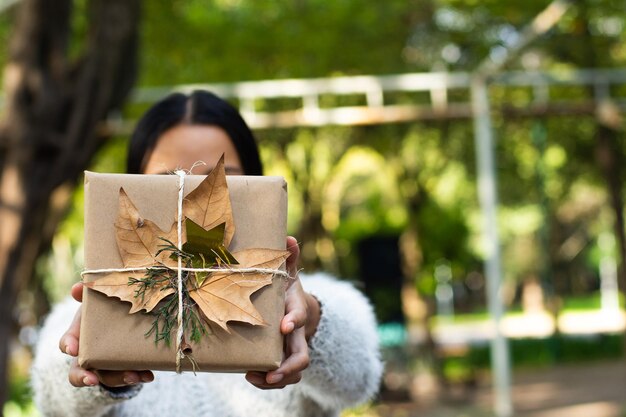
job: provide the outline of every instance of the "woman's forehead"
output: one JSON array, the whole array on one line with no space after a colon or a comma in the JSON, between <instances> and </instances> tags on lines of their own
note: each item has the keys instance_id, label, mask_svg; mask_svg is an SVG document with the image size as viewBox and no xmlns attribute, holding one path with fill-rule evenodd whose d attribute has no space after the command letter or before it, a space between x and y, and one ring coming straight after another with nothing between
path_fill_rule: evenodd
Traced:
<instances>
[{"instance_id":1,"label":"woman's forehead","mask_svg":"<svg viewBox=\"0 0 626 417\"><path fill-rule=\"evenodd\" d=\"M170 172L178 168L192 171L195 175L209 172L214 167L221 156L225 156L225 166L227 174L243 174L243 169L236 148L224 130L216 126L206 125L179 125L165 132L159 139L147 162L144 173L165 173Z\"/></svg>"}]
</instances>

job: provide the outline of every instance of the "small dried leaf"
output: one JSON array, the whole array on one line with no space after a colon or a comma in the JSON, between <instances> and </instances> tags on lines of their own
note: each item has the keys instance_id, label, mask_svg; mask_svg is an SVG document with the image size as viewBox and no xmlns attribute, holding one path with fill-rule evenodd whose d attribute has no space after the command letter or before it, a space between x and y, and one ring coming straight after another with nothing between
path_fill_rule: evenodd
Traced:
<instances>
[{"instance_id":1,"label":"small dried leaf","mask_svg":"<svg viewBox=\"0 0 626 417\"><path fill-rule=\"evenodd\" d=\"M233 266L233 268L257 268L276 269L280 267L287 259L290 256L291 252L284 250L262 249L246 249L233 253L233 255L239 262L239 266Z\"/></svg>"},{"instance_id":2,"label":"small dried leaf","mask_svg":"<svg viewBox=\"0 0 626 417\"><path fill-rule=\"evenodd\" d=\"M225 223L224 247L228 247L234 234L235 228L232 212L231 204L226 180L224 164L224 157L223 154L217 165L197 187L185 199L183 203L183 212L187 218L192 220L206 230L211 229L221 223Z\"/></svg>"},{"instance_id":3,"label":"small dried leaf","mask_svg":"<svg viewBox=\"0 0 626 417\"><path fill-rule=\"evenodd\" d=\"M177 263L169 258L165 252L155 256L160 247L165 242L160 238L165 238L174 242L177 238L176 228L172 227L169 232L162 231L156 224L149 220L143 219L123 188L120 188L119 197L119 209L117 221L115 222L116 232L116 238L121 258L125 267L134 267L149 266L160 262L170 266L174 265Z\"/></svg>"},{"instance_id":4,"label":"small dried leaf","mask_svg":"<svg viewBox=\"0 0 626 417\"><path fill-rule=\"evenodd\" d=\"M173 288L166 288L168 281L158 283L151 287L146 289L144 295L137 296L136 290L138 289L138 284L129 285L129 278L142 279L145 274L143 271L134 273L124 272L114 272L107 275L92 282L88 282L84 283L85 286L102 293L110 297L116 297L124 301L130 302L132 306L129 312L131 314L141 310L152 311L157 304L165 297L175 292Z\"/></svg>"},{"instance_id":5,"label":"small dried leaf","mask_svg":"<svg viewBox=\"0 0 626 417\"><path fill-rule=\"evenodd\" d=\"M260 289L272 283L273 275L265 273L241 273L236 269L247 268L262 268L277 269L290 255L290 251L285 251L265 249L249 249L233 254L239 261L240 265L233 265L231 269L223 272L212 272L210 279L206 280L202 286L195 290L190 290L189 294L196 302L207 319L217 324L225 330L229 331L227 325L228 321L237 321L257 325L265 324L264 320L250 300L250 296Z\"/></svg>"},{"instance_id":6,"label":"small dried leaf","mask_svg":"<svg viewBox=\"0 0 626 417\"><path fill-rule=\"evenodd\" d=\"M223 244L224 236L225 224L221 223L210 230L206 230L190 219L186 219L186 241L182 247L183 251L195 255L200 255L204 258L203 262L198 261L198 265L203 263L209 267L219 264L237 264L238 262Z\"/></svg>"}]
</instances>

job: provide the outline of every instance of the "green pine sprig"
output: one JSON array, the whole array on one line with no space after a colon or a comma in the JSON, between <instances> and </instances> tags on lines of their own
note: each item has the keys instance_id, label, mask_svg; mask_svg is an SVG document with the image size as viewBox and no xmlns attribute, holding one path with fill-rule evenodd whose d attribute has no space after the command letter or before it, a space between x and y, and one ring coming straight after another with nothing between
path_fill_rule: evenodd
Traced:
<instances>
[{"instance_id":1,"label":"green pine sprig","mask_svg":"<svg viewBox=\"0 0 626 417\"><path fill-rule=\"evenodd\" d=\"M157 286L162 286L161 291L172 288L174 293L164 298L157 308L148 314L153 315L154 319L150 328L145 334L146 338L154 335L155 345L162 341L169 347L171 343L171 334L178 326L178 301L177 270L162 265L158 267L147 269L144 277L140 278L129 277L128 285L136 286L134 293L135 298L141 297L143 302L146 291ZM183 271L182 275L183 287L183 325L191 341L198 343L203 337L211 334L210 327L202 317L196 303L189 295L188 283L191 278L195 276L194 272ZM180 250L170 240L159 238L167 243L161 246L155 257L164 252L169 252L171 257L177 259L179 255L183 262L184 267L191 268L194 255ZM191 279L191 285L195 288L195 280ZM162 284L168 282L167 286Z\"/></svg>"}]
</instances>

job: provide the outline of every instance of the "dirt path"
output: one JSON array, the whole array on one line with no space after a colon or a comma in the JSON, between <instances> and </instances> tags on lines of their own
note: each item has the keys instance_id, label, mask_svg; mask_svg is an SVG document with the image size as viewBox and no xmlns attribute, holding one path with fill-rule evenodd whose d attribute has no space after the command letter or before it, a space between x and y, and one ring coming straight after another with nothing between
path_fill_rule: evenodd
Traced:
<instances>
[{"instance_id":1,"label":"dirt path","mask_svg":"<svg viewBox=\"0 0 626 417\"><path fill-rule=\"evenodd\" d=\"M538 370L515 372L512 391L515 413L515 417L626 417L626 360L609 362L564 366ZM423 407L411 403L397 404L381 404L376 407L373 416L391 417L489 417L494 415L490 411L492 400L491 387L484 383L477 388L471 400L455 404L440 404L435 406Z\"/></svg>"}]
</instances>

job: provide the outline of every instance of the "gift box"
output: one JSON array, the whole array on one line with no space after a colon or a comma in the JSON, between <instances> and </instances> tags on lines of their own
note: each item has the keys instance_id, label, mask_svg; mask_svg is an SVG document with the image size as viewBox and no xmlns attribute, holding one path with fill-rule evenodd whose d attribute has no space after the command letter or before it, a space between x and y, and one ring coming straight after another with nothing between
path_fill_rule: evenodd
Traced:
<instances>
[{"instance_id":1,"label":"gift box","mask_svg":"<svg viewBox=\"0 0 626 417\"><path fill-rule=\"evenodd\" d=\"M147 220L168 234L159 241L175 244L177 224L180 177L176 175L150 175L104 174L85 172L85 269L79 354L79 366L88 369L117 370L176 370L176 328L172 329L169 344L155 339L155 333L147 334L155 322L154 312L158 310L158 305L149 313L143 310L130 313L131 303L95 290L99 281L116 274L123 274L125 279L145 275L147 269L130 273L124 267L134 266L121 246L125 245L123 235L120 244L119 224L124 203L133 206L139 214L138 226L145 226ZM259 316L256 323L242 321L237 317L221 317L222 323L211 322L196 308L208 331L197 341L193 341L185 329L184 347L189 356L180 361L180 370L232 372L276 370L283 358L283 338L278 327L284 313L285 278L262 269L253 273L269 275L271 282L257 290L246 293ZM285 250L286 236L287 188L284 179L279 177L230 176L226 178L234 225L234 234L227 249L232 255L251 248ZM205 180L205 176L185 176L184 193L186 197ZM202 279L211 280L211 272L196 272L198 276L192 285L198 286ZM165 260L173 271L179 270L171 261L177 257L160 254L158 259ZM226 222L226 235L232 234L233 227ZM172 298L175 289L167 288L168 296ZM131 286L129 281L118 287L128 292L124 285ZM218 266L231 268L218 261ZM159 264L154 260L143 264ZM207 302L207 309L214 308ZM161 306L166 298L159 301Z\"/></svg>"}]
</instances>

